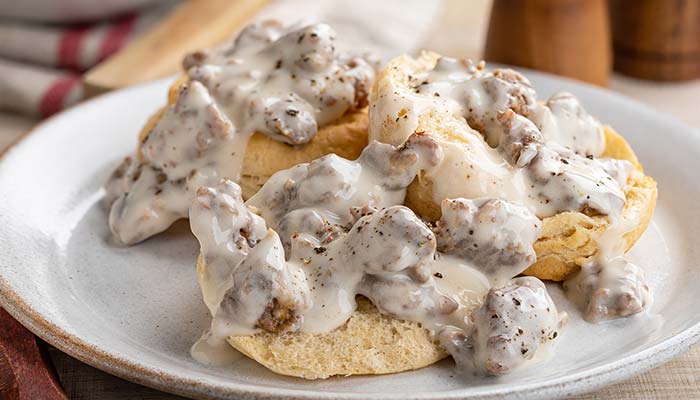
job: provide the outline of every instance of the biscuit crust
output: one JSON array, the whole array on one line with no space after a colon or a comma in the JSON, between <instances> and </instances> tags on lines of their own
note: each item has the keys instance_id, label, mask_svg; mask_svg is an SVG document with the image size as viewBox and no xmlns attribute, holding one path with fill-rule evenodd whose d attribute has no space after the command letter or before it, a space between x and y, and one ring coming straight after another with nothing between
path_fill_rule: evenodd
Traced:
<instances>
[{"instance_id":1,"label":"biscuit crust","mask_svg":"<svg viewBox=\"0 0 700 400\"><path fill-rule=\"evenodd\" d=\"M431 338L431 334L418 323L396 319L382 314L365 297L357 297L358 308L348 321L338 328L326 333L318 334L296 333L278 335L265 332L250 336L228 337L229 344L244 354L276 373L308 379L323 379L333 376L386 374L418 369L432 364L446 357L447 353Z\"/></svg>"},{"instance_id":2,"label":"biscuit crust","mask_svg":"<svg viewBox=\"0 0 700 400\"><path fill-rule=\"evenodd\" d=\"M381 374L393 373L417 369L430 365L448 356L429 332L418 323L396 319L382 314L364 297L357 297L358 308L351 318L339 328L323 334L291 333L281 335L264 332L249 336L228 337L228 341L231 346L276 373L308 379L324 379L334 376ZM544 219L542 234L534 246L538 260L523 273L543 279L557 281L563 280L597 251L596 239L608 228L607 217L591 216L576 212L566 212ZM628 250L648 227L656 201L657 190L655 181L641 172L641 165L635 163L638 169L633 172L626 188L627 204L623 212L623 218L640 218L636 229L625 235ZM607 144L616 143L608 151L625 159L636 162L633 154L624 140L611 129L606 129L606 137L612 138ZM413 190L414 195L428 193L429 186L420 186L421 190ZM201 256L197 267L201 274ZM419 186L424 180L413 183Z\"/></svg>"},{"instance_id":3,"label":"biscuit crust","mask_svg":"<svg viewBox=\"0 0 700 400\"><path fill-rule=\"evenodd\" d=\"M262 332L251 336L233 336L228 338L229 345L274 372L284 375L310 379L325 379L336 375L340 376L394 373L422 368L445 358L447 354L432 337L431 333L419 323L401 320L381 314L371 302L362 296L357 296L357 309L350 319L341 326L327 333L315 334L295 332L280 335L266 332ZM204 265L200 254L197 265L198 276L201 282Z\"/></svg>"}]
</instances>

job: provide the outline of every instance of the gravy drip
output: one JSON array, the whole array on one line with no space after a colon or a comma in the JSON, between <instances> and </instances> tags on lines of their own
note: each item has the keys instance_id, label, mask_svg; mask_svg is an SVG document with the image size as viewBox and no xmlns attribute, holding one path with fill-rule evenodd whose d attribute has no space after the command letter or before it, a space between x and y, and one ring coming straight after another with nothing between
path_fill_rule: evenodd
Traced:
<instances>
[{"instance_id":1,"label":"gravy drip","mask_svg":"<svg viewBox=\"0 0 700 400\"><path fill-rule=\"evenodd\" d=\"M164 230L175 220L186 217L189 206L197 188L222 175L230 166L241 162L240 139L229 119L222 113L204 86L197 82L191 82L181 88L177 102L165 112L163 117L141 146L143 158L139 161L129 156L115 172L107 184L106 202L111 203L109 223L114 236L119 242L127 244L135 243Z\"/></svg>"},{"instance_id":2,"label":"gravy drip","mask_svg":"<svg viewBox=\"0 0 700 400\"><path fill-rule=\"evenodd\" d=\"M318 126L333 122L349 110L366 106L366 95L375 73L370 61L364 56L353 54L339 54L335 49L335 33L329 25L319 23L299 28L286 29L271 20L245 28L233 44L214 53L206 52L195 53L186 58L184 64L190 79L202 82L240 130L247 132L261 132L277 140L294 145L307 143L315 136Z\"/></svg>"},{"instance_id":3,"label":"gravy drip","mask_svg":"<svg viewBox=\"0 0 700 400\"><path fill-rule=\"evenodd\" d=\"M177 102L170 106L140 146L140 157L127 157L107 182L105 202L111 209L109 223L116 240L124 244L134 244L164 230L177 219L185 218L197 187L213 185L222 177L239 180L242 161L249 137L255 132L261 132L276 140L292 145L302 145L312 140L320 127L333 122L349 111L365 106L367 93L375 74L372 62L365 56L335 52L335 32L326 24L286 28L272 20L252 25L243 30L233 43L215 50L195 52L185 57L183 64L190 81L181 88Z\"/></svg>"},{"instance_id":4,"label":"gravy drip","mask_svg":"<svg viewBox=\"0 0 700 400\"><path fill-rule=\"evenodd\" d=\"M557 313L556 308L543 283L534 277L522 277L514 279L502 287L490 289L482 305L472 316L474 328L469 335L454 329L444 330L439 336L441 343L453 357L459 368L494 375L506 374L521 366L545 357L550 353L553 340L558 337L560 328L565 324L567 318L565 313Z\"/></svg>"},{"instance_id":5,"label":"gravy drip","mask_svg":"<svg viewBox=\"0 0 700 400\"><path fill-rule=\"evenodd\" d=\"M625 233L633 228L629 226L630 221L619 219L612 221L606 232L601 237L598 244L599 250L588 262L581 266L580 271L568 278L563 285L568 297L582 309L584 319L593 323L630 316L643 312L652 302L651 293L642 269L624 257L626 240L618 240Z\"/></svg>"},{"instance_id":6,"label":"gravy drip","mask_svg":"<svg viewBox=\"0 0 700 400\"><path fill-rule=\"evenodd\" d=\"M224 179L214 188L201 188L190 212L191 227L200 242L204 261L200 284L213 316L211 328L193 348L192 355L205 362L214 359L202 353L201 348L219 348L217 344L228 337L259 332L327 332L340 326L356 311L356 295L365 296L384 314L397 318L418 322L438 335L468 335L473 331L492 332L482 317L483 299L498 295L494 290L517 290L522 301L539 305L536 309L511 310L511 304L489 304L489 312L499 312L505 325L527 319L528 330L558 328L562 319L539 281L510 280L526 268L534 253L532 246L541 228L539 220L526 208L495 199L452 199L443 203L444 215L437 227L431 228L402 203L406 189L418 172L439 164L443 155L433 139L425 134L414 134L399 148L375 142L367 147L358 160L350 161L332 155L276 173L244 206L238 186ZM531 360L538 347L552 340L551 335L528 336L527 341L531 354L505 357L496 347L444 341L445 348L457 357L468 353L483 373L504 373ZM466 238L451 229L461 230L466 225L473 231L473 237ZM508 259L510 264L499 269L495 264L500 259ZM526 290L531 281L539 282L538 290ZM486 360L493 364L504 365L498 370L485 366ZM504 289L491 289L491 282L498 282ZM459 251L469 244L469 251ZM479 348L478 353L466 349Z\"/></svg>"}]
</instances>

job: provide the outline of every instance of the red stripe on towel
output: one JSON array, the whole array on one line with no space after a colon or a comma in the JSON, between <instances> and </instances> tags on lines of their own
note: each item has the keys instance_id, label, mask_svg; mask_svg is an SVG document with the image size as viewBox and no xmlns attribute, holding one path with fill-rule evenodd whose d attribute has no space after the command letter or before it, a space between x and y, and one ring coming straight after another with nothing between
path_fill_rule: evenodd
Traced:
<instances>
[{"instance_id":1,"label":"red stripe on towel","mask_svg":"<svg viewBox=\"0 0 700 400\"><path fill-rule=\"evenodd\" d=\"M98 62L102 61L118 50L122 47L126 39L133 29L136 21L136 14L129 14L115 23L110 27L101 44L98 57Z\"/></svg>"},{"instance_id":2,"label":"red stripe on towel","mask_svg":"<svg viewBox=\"0 0 700 400\"><path fill-rule=\"evenodd\" d=\"M66 75L56 79L48 88L44 93L39 104L39 112L43 117L47 117L63 109L64 102L67 96L76 85L80 83L80 79L79 76L73 75Z\"/></svg>"},{"instance_id":3,"label":"red stripe on towel","mask_svg":"<svg viewBox=\"0 0 700 400\"><path fill-rule=\"evenodd\" d=\"M82 27L71 28L64 31L59 41L58 52L58 66L62 68L67 68L81 70L80 59L80 53L82 49L82 43L86 34L91 27L87 25Z\"/></svg>"}]
</instances>

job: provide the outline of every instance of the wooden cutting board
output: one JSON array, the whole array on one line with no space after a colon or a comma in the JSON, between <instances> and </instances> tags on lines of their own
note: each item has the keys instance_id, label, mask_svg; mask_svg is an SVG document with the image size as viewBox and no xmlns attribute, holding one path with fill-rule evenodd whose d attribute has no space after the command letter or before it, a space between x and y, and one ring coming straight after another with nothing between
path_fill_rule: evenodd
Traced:
<instances>
[{"instance_id":1,"label":"wooden cutting board","mask_svg":"<svg viewBox=\"0 0 700 400\"><path fill-rule=\"evenodd\" d=\"M235 33L269 2L266 0L190 0L176 7L167 18L151 30L130 43L123 49L86 73L83 79L85 97L91 97L115 89L171 75L179 71L183 56L191 51L212 46L221 42Z\"/></svg>"}]
</instances>

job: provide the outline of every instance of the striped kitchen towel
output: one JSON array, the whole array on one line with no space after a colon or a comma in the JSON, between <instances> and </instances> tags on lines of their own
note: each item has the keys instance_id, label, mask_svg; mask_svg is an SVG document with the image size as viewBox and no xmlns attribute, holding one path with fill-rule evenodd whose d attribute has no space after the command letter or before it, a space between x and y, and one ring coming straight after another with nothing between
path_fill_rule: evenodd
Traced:
<instances>
[{"instance_id":1,"label":"striped kitchen towel","mask_svg":"<svg viewBox=\"0 0 700 400\"><path fill-rule=\"evenodd\" d=\"M170 2L110 20L76 25L37 24L0 20L0 110L13 112L34 116L46 117L69 106L74 104L82 99L81 73L110 56L124 46L127 42L146 30L164 16L175 2Z\"/></svg>"}]
</instances>

